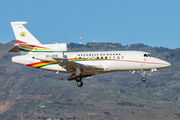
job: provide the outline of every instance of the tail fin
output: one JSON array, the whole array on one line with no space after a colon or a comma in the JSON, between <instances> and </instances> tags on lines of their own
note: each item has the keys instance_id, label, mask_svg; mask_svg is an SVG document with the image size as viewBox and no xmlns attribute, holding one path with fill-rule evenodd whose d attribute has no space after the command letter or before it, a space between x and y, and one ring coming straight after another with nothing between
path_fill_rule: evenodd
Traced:
<instances>
[{"instance_id":1,"label":"tail fin","mask_svg":"<svg viewBox=\"0 0 180 120\"><path fill-rule=\"evenodd\" d=\"M41 45L41 43L26 29L23 25L28 23L26 22L11 22L11 25L13 29L16 39L18 44L22 44L37 45Z\"/></svg>"}]
</instances>

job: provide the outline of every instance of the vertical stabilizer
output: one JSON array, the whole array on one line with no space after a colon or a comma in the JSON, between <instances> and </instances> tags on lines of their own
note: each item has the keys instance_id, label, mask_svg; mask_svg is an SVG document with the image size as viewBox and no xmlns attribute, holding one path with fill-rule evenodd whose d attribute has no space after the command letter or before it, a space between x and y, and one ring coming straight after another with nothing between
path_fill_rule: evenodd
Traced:
<instances>
[{"instance_id":1,"label":"vertical stabilizer","mask_svg":"<svg viewBox=\"0 0 180 120\"><path fill-rule=\"evenodd\" d=\"M41 45L41 43L26 29L23 25L28 23L26 22L11 22L12 27L16 38L18 44L24 44L37 45Z\"/></svg>"}]
</instances>

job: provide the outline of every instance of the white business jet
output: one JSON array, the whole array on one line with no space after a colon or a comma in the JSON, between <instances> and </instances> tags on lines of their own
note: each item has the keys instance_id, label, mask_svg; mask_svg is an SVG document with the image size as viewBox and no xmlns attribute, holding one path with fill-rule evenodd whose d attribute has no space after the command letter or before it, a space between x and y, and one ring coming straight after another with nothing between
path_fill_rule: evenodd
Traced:
<instances>
[{"instance_id":1,"label":"white business jet","mask_svg":"<svg viewBox=\"0 0 180 120\"><path fill-rule=\"evenodd\" d=\"M145 82L146 80L145 75L145 71L150 70L153 72L163 68L169 67L171 64L167 62L160 59L156 58L151 54L147 52L137 51L104 51L82 52L67 52L67 46L65 43L55 44L41 44L23 25L28 22L11 22L12 27L16 38L17 43L14 48L8 51L11 52L21 52L21 55L15 56L12 58L12 62L28 66L45 70L53 71L57 73L61 72L64 73L68 73L72 74L59 80L76 80L78 88L83 86L82 78L89 77L96 74L100 74L121 71L132 71L133 74L136 71L143 71L143 76L142 81Z\"/></svg>"}]
</instances>

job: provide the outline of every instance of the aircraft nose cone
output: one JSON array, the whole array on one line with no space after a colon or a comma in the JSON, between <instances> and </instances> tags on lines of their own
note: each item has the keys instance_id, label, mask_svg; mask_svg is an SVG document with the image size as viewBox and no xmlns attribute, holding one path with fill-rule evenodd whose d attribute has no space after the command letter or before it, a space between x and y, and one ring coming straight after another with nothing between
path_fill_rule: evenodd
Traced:
<instances>
[{"instance_id":1,"label":"aircraft nose cone","mask_svg":"<svg viewBox=\"0 0 180 120\"><path fill-rule=\"evenodd\" d=\"M170 62L165 61L163 61L164 67L168 67L172 65L169 63Z\"/></svg>"},{"instance_id":2,"label":"aircraft nose cone","mask_svg":"<svg viewBox=\"0 0 180 120\"><path fill-rule=\"evenodd\" d=\"M168 62L167 61L168 67L172 65Z\"/></svg>"}]
</instances>

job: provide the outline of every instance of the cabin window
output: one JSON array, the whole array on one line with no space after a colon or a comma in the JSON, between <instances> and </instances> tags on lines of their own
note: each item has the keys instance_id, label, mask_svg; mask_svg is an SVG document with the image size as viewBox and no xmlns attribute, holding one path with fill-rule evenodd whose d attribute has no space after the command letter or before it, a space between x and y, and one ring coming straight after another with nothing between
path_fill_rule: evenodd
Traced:
<instances>
[{"instance_id":1,"label":"cabin window","mask_svg":"<svg viewBox=\"0 0 180 120\"><path fill-rule=\"evenodd\" d=\"M85 55L88 56L88 54Z\"/></svg>"},{"instance_id":2,"label":"cabin window","mask_svg":"<svg viewBox=\"0 0 180 120\"><path fill-rule=\"evenodd\" d=\"M99 56L99 54L96 55Z\"/></svg>"},{"instance_id":3,"label":"cabin window","mask_svg":"<svg viewBox=\"0 0 180 120\"><path fill-rule=\"evenodd\" d=\"M117 57L113 56L113 60L114 59Z\"/></svg>"},{"instance_id":4,"label":"cabin window","mask_svg":"<svg viewBox=\"0 0 180 120\"><path fill-rule=\"evenodd\" d=\"M96 56L96 54L93 55Z\"/></svg>"},{"instance_id":5,"label":"cabin window","mask_svg":"<svg viewBox=\"0 0 180 120\"><path fill-rule=\"evenodd\" d=\"M77 60L77 57L75 57L75 60Z\"/></svg>"},{"instance_id":6,"label":"cabin window","mask_svg":"<svg viewBox=\"0 0 180 120\"><path fill-rule=\"evenodd\" d=\"M111 53L110 55L112 55Z\"/></svg>"},{"instance_id":7,"label":"cabin window","mask_svg":"<svg viewBox=\"0 0 180 120\"><path fill-rule=\"evenodd\" d=\"M102 55L105 56L105 54Z\"/></svg>"},{"instance_id":8,"label":"cabin window","mask_svg":"<svg viewBox=\"0 0 180 120\"><path fill-rule=\"evenodd\" d=\"M109 56L109 59L111 59L111 56Z\"/></svg>"},{"instance_id":9,"label":"cabin window","mask_svg":"<svg viewBox=\"0 0 180 120\"><path fill-rule=\"evenodd\" d=\"M104 58L107 59L107 57Z\"/></svg>"},{"instance_id":10,"label":"cabin window","mask_svg":"<svg viewBox=\"0 0 180 120\"><path fill-rule=\"evenodd\" d=\"M103 57L100 58L103 59Z\"/></svg>"},{"instance_id":11,"label":"cabin window","mask_svg":"<svg viewBox=\"0 0 180 120\"><path fill-rule=\"evenodd\" d=\"M119 55L121 55L120 52Z\"/></svg>"},{"instance_id":12,"label":"cabin window","mask_svg":"<svg viewBox=\"0 0 180 120\"><path fill-rule=\"evenodd\" d=\"M79 57L79 61L81 58L82 57Z\"/></svg>"},{"instance_id":13,"label":"cabin window","mask_svg":"<svg viewBox=\"0 0 180 120\"><path fill-rule=\"evenodd\" d=\"M109 56L109 54L106 55Z\"/></svg>"},{"instance_id":14,"label":"cabin window","mask_svg":"<svg viewBox=\"0 0 180 120\"><path fill-rule=\"evenodd\" d=\"M120 56L117 56L118 59L120 59Z\"/></svg>"},{"instance_id":15,"label":"cabin window","mask_svg":"<svg viewBox=\"0 0 180 120\"><path fill-rule=\"evenodd\" d=\"M85 57L82 58L85 60Z\"/></svg>"},{"instance_id":16,"label":"cabin window","mask_svg":"<svg viewBox=\"0 0 180 120\"><path fill-rule=\"evenodd\" d=\"M148 55L146 54L144 54L144 57L148 57Z\"/></svg>"},{"instance_id":17,"label":"cabin window","mask_svg":"<svg viewBox=\"0 0 180 120\"><path fill-rule=\"evenodd\" d=\"M91 56L91 54L88 55Z\"/></svg>"},{"instance_id":18,"label":"cabin window","mask_svg":"<svg viewBox=\"0 0 180 120\"><path fill-rule=\"evenodd\" d=\"M80 54L77 55L80 56Z\"/></svg>"},{"instance_id":19,"label":"cabin window","mask_svg":"<svg viewBox=\"0 0 180 120\"><path fill-rule=\"evenodd\" d=\"M94 59L94 57L91 58Z\"/></svg>"},{"instance_id":20,"label":"cabin window","mask_svg":"<svg viewBox=\"0 0 180 120\"><path fill-rule=\"evenodd\" d=\"M99 55L102 56L102 54Z\"/></svg>"},{"instance_id":21,"label":"cabin window","mask_svg":"<svg viewBox=\"0 0 180 120\"><path fill-rule=\"evenodd\" d=\"M85 56L85 54L82 55Z\"/></svg>"},{"instance_id":22,"label":"cabin window","mask_svg":"<svg viewBox=\"0 0 180 120\"><path fill-rule=\"evenodd\" d=\"M99 57L96 58L99 59Z\"/></svg>"},{"instance_id":23,"label":"cabin window","mask_svg":"<svg viewBox=\"0 0 180 120\"><path fill-rule=\"evenodd\" d=\"M116 55L118 55L117 52Z\"/></svg>"},{"instance_id":24,"label":"cabin window","mask_svg":"<svg viewBox=\"0 0 180 120\"><path fill-rule=\"evenodd\" d=\"M121 56L122 59L124 59L124 56Z\"/></svg>"},{"instance_id":25,"label":"cabin window","mask_svg":"<svg viewBox=\"0 0 180 120\"><path fill-rule=\"evenodd\" d=\"M113 55L115 55L114 53Z\"/></svg>"}]
</instances>

